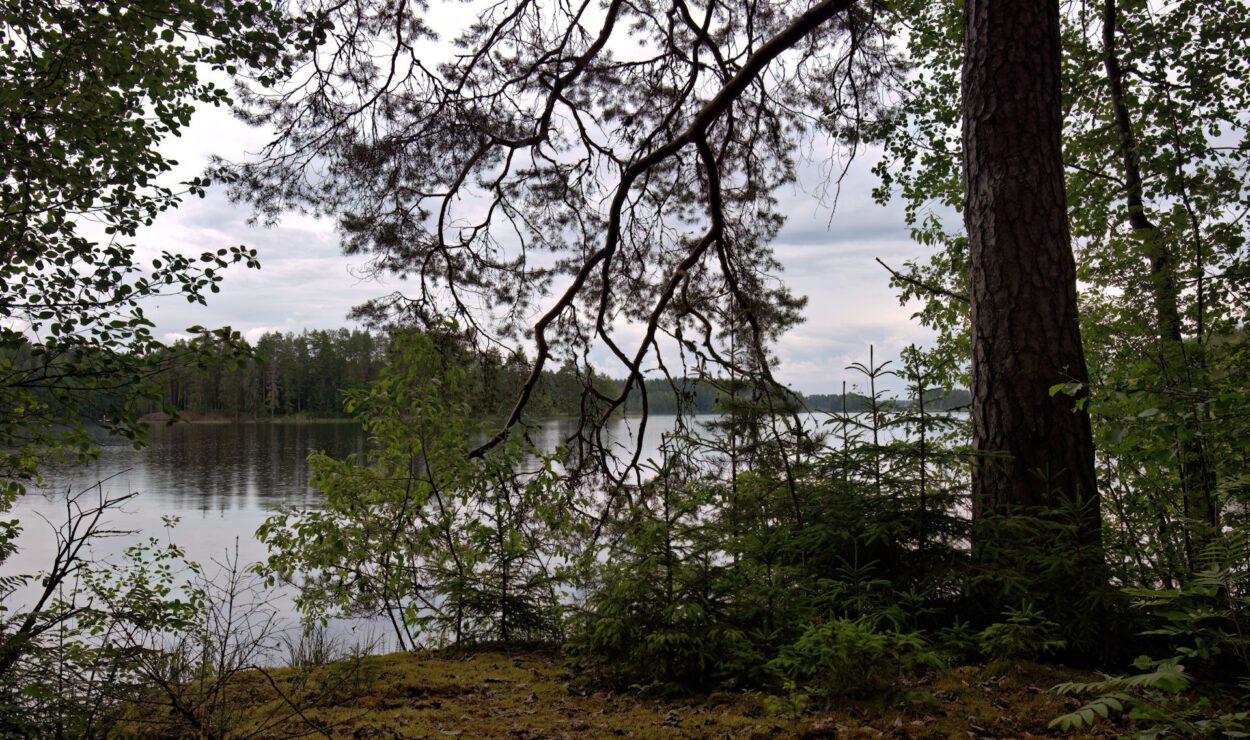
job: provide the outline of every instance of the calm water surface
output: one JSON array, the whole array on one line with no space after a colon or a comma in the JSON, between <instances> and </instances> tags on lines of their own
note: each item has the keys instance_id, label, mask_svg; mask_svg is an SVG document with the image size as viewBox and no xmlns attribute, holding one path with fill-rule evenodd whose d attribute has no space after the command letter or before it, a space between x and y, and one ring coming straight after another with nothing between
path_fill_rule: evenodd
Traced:
<instances>
[{"instance_id":1,"label":"calm water surface","mask_svg":"<svg viewBox=\"0 0 1250 740\"><path fill-rule=\"evenodd\" d=\"M265 554L252 534L272 509L282 505L318 506L322 497L309 487L308 455L319 450L339 457L364 450L364 436L356 425L349 423L318 423L314 424L192 424L153 428L149 447L137 451L123 440L107 438L102 441L99 459L88 466L56 468L48 472L45 488L34 488L14 507L24 529L17 556L3 567L8 572L28 572L47 563L55 548L50 523L64 523L66 496L85 491L84 501L97 501L100 494L115 496L137 493L110 521L116 529L139 531L135 534L113 537L97 545L97 555L114 555L147 535L163 535L163 517L176 516L181 520L174 531L174 540L186 548L191 559L207 562L222 557L238 537L240 558L249 562Z\"/></svg>"},{"instance_id":2,"label":"calm water surface","mask_svg":"<svg viewBox=\"0 0 1250 740\"><path fill-rule=\"evenodd\" d=\"M319 450L336 457L365 451L366 439L358 426L351 422L294 424L185 424L153 428L149 446L137 451L121 439L103 438L99 459L89 466L56 468L48 472L44 488L33 488L16 503L13 513L23 525L18 552L0 567L2 574L32 574L48 568L56 551L55 526L66 522L66 496L85 491L83 501L97 501L100 495L138 494L110 516L109 527L126 533L95 542L89 558L116 562L127 547L150 536L166 537L164 518L174 516L180 520L169 536L210 574L237 550L239 562L245 564L263 559L267 550L253 535L260 524L279 506L318 507L323 497L309 486L308 455ZM535 441L550 448L562 442L574 429L574 420L545 421ZM656 453L662 433L673 428L675 417L651 417L643 441L644 457ZM624 419L612 422L608 436L631 451L637 441L638 421ZM293 619L290 593L279 593L275 604ZM13 610L25 595L18 592L7 605Z\"/></svg>"}]
</instances>

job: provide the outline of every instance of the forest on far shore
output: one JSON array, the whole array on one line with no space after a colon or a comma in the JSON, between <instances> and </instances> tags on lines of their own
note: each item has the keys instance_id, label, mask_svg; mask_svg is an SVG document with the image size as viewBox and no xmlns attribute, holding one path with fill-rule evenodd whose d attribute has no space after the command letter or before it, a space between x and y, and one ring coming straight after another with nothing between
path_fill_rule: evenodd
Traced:
<instances>
[{"instance_id":1,"label":"forest on far shore","mask_svg":"<svg viewBox=\"0 0 1250 740\"><path fill-rule=\"evenodd\" d=\"M255 342L251 358L199 368L170 363L159 375L162 400L151 402L147 411L154 415L171 408L190 419L218 419L259 420L295 417L326 419L351 417L344 408L344 391L362 389L377 378L389 355L391 340L383 334L361 329L339 329L265 333ZM529 372L531 362L522 354L507 357L500 353L477 353L461 348L468 386L476 389L472 410L476 415L503 416L511 409ZM730 380L688 378L646 380L647 412L661 414L718 412L718 399L730 392ZM570 362L555 370L545 370L527 412L534 418L580 414L585 379ZM793 391L794 409L815 412L862 412L871 409L871 399L856 388L844 394L805 394ZM926 408L940 411L961 409L970 402L967 389L930 391ZM595 386L607 394L618 394L624 379L595 377ZM626 415L643 413L643 394L635 388L623 408ZM902 407L914 403L914 399L898 398L890 402ZM830 367L830 376L837 377L846 371ZM172 351L186 349L175 343Z\"/></svg>"}]
</instances>

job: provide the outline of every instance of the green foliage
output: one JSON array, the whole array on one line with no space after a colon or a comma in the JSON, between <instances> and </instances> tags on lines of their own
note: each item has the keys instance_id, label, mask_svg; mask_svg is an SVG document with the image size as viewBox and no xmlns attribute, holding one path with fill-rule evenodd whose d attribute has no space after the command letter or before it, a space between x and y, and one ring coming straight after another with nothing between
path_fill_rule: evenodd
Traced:
<instances>
[{"instance_id":1,"label":"green foliage","mask_svg":"<svg viewBox=\"0 0 1250 740\"><path fill-rule=\"evenodd\" d=\"M174 295L199 304L218 291L223 270L236 264L258 267L255 251L235 245L192 256L166 252L144 265L126 240L189 193L203 196L209 182L197 177L175 188L160 179L176 164L157 150L160 141L185 129L196 104L228 102L224 88L200 80L200 68L265 70L280 66L286 26L278 6L265 2L179 2L130 8L107 2L0 2L0 275L0 512L4 512L49 462L84 462L95 453L90 426L99 425L140 445L144 441L143 405L160 399L152 375L178 365L234 362L247 353L237 332L191 327L192 341L169 352L151 334L152 322L142 313L145 300ZM69 521L57 531L59 549L40 577L6 576L0 582L4 598L24 586L38 595L32 604L7 604L0 636L0 682L7 733L46 735L89 734L100 709L136 682L136 652L121 642L128 634L185 628L184 604L171 595L170 553L155 547L131 551L117 568L89 560L89 541L102 535L101 517L115 508L118 499L87 506L80 495L68 502ZM13 552L18 525L7 521L0 528L0 563Z\"/></svg>"},{"instance_id":2,"label":"green foliage","mask_svg":"<svg viewBox=\"0 0 1250 740\"><path fill-rule=\"evenodd\" d=\"M1050 723L1049 727L1067 733L1078 731L1091 727L1100 717L1105 719L1112 715L1121 713L1125 710L1125 706L1131 704L1133 698L1125 694L1119 692L1106 694L1084 705L1076 711L1058 717Z\"/></svg>"},{"instance_id":3,"label":"green foliage","mask_svg":"<svg viewBox=\"0 0 1250 740\"><path fill-rule=\"evenodd\" d=\"M0 736L90 736L102 734L102 715L121 703L133 700L147 688L142 665L152 656L142 642L195 629L200 596L185 584L189 566L181 548L153 537L127 548L120 562L97 562L79 552L112 531L101 528L101 515L117 510L119 500L103 500L96 506L84 505L79 496L69 502L70 512L82 505L54 534L61 546L51 569L32 578L20 577L20 581L43 588L43 601L3 617L0 628Z\"/></svg>"},{"instance_id":4,"label":"green foliage","mask_svg":"<svg viewBox=\"0 0 1250 740\"><path fill-rule=\"evenodd\" d=\"M176 164L157 150L159 142L184 130L196 105L229 102L225 88L200 79L200 66L231 72L247 68L264 76L283 64L283 48L291 29L278 6L268 2L177 2L130 10L100 0L80 3L4 2L0 8L0 152L0 318L0 405L7 410L0 424L0 506L21 492L22 483L36 478L41 459L50 456L83 459L92 449L84 418L141 443L138 403L157 397L149 376L171 363L189 362L184 353L162 354L141 307L146 300L172 294L200 304L218 290L223 268L237 263L258 267L255 251L235 245L193 256L166 252L146 265L140 263L133 247L120 242L178 203L185 193L202 195L209 182L196 177L176 189L159 179ZM235 358L241 345L237 333L196 328L186 352L199 361Z\"/></svg>"},{"instance_id":5,"label":"green foliage","mask_svg":"<svg viewBox=\"0 0 1250 740\"><path fill-rule=\"evenodd\" d=\"M1250 712L1214 712L1209 697L1196 697L1184 694L1194 681L1177 659L1154 661L1142 655L1134 662L1140 673L1122 677L1109 676L1098 682L1060 684L1053 689L1060 694L1097 696L1073 712L1058 717L1050 722L1050 727L1066 732L1080 731L1092 727L1099 719L1126 712L1130 718L1143 723L1146 728L1139 733L1139 737L1194 736L1210 736L1243 737L1250 728Z\"/></svg>"},{"instance_id":6,"label":"green foliage","mask_svg":"<svg viewBox=\"0 0 1250 740\"><path fill-rule=\"evenodd\" d=\"M1030 604L1026 602L1017 609L1008 609L1005 613L1006 621L993 624L983 630L977 638L983 655L995 660L1035 660L1046 655L1058 652L1066 646L1066 642L1060 637L1062 633L1060 625L1047 619Z\"/></svg>"},{"instance_id":7,"label":"green foliage","mask_svg":"<svg viewBox=\"0 0 1250 740\"><path fill-rule=\"evenodd\" d=\"M290 32L277 6L267 2L174 2L125 13L107 2L90 0L70 5L52 2L4 2L0 76L5 92L0 150L8 152L0 195L6 217L3 229L6 252L38 270L37 259L67 270L72 263L91 266L95 246L77 237L76 216L90 214L100 217L108 232L130 236L178 201L181 194L155 181L175 163L157 151L157 144L187 127L196 104L219 105L230 100L225 88L201 79L197 64L232 73L241 67L270 76L282 66L286 35ZM111 267L123 266L130 252L104 252ZM206 183L198 179L184 184L199 195ZM122 290L121 283L90 287L102 291ZM34 304L57 304L34 295Z\"/></svg>"},{"instance_id":8,"label":"green foliage","mask_svg":"<svg viewBox=\"0 0 1250 740\"><path fill-rule=\"evenodd\" d=\"M1138 606L1151 615L1153 624L1144 634L1161 639L1173 656L1168 660L1182 661L1194 668L1200 668L1206 676L1226 680L1233 678L1250 679L1250 571L1247 566L1250 556L1249 537L1245 531L1233 531L1213 540L1204 551L1200 561L1205 567L1191 575L1180 590L1135 591Z\"/></svg>"},{"instance_id":9,"label":"green foliage","mask_svg":"<svg viewBox=\"0 0 1250 740\"><path fill-rule=\"evenodd\" d=\"M1190 345L1192 352L1201 352L1209 379L1180 388L1171 387L1151 364L1143 359L1121 367L1117 385L1092 399L1091 410L1098 424L1100 465L1106 477L1109 558L1123 584L1148 588L1161 584L1175 589L1191 571L1203 569L1199 557L1215 530L1195 504L1181 495L1185 490L1203 491L1184 483L1179 463L1184 443L1201 442L1210 491L1202 494L1218 522L1239 532L1248 525L1244 512L1248 495L1244 463L1250 438L1245 427L1246 349L1243 329L1235 339L1215 340L1205 349Z\"/></svg>"},{"instance_id":10,"label":"green foliage","mask_svg":"<svg viewBox=\"0 0 1250 740\"><path fill-rule=\"evenodd\" d=\"M871 662L871 656L892 655L872 681L894 681L904 672L937 663L958 640L935 644L924 632L943 628L953 606L952 579L960 557L953 545L964 531L955 513L963 462L946 448L951 419L911 404L891 407L870 387L867 413L833 415L825 425L832 435L806 426L770 391L745 383L722 391L723 414L703 437L682 433L669 438L647 484L631 492L631 505L607 529L614 534L590 585L586 604L573 626L570 647L581 666L614 684L678 688L793 684L795 697L810 689L827 695L843 688L814 685L821 661ZM923 445L908 436L909 429L925 436ZM914 357L908 364L908 377L919 371Z\"/></svg>"},{"instance_id":11,"label":"green foliage","mask_svg":"<svg viewBox=\"0 0 1250 740\"><path fill-rule=\"evenodd\" d=\"M795 642L782 648L778 657L769 663L769 669L797 685L805 686L826 696L862 695L879 693L896 687L901 676L940 667L943 661L920 633L877 629L867 620L833 619L811 625Z\"/></svg>"},{"instance_id":12,"label":"green foliage","mask_svg":"<svg viewBox=\"0 0 1250 740\"><path fill-rule=\"evenodd\" d=\"M450 360L430 334L397 335L391 361L365 390L348 393L348 405L369 436L371 447L367 454L338 461L323 455L312 455L313 485L325 493L325 504L317 510L285 510L269 518L256 534L271 550L262 570L270 579L297 579L300 587L299 605L308 621L318 621L333 615L379 615L389 620L401 645L409 647L455 641L550 639L559 635L558 565L564 545L550 533L573 537L569 499L553 496L553 460L528 456L517 439L480 458L470 458L471 442L479 431L466 403L464 368Z\"/></svg>"},{"instance_id":13,"label":"green foliage","mask_svg":"<svg viewBox=\"0 0 1250 740\"><path fill-rule=\"evenodd\" d=\"M729 582L727 569L716 561L715 529L703 519L721 491L698 480L688 437L670 436L662 444L663 457L651 470L655 477L634 493L633 504L612 528L622 535L593 574L592 589L575 620L569 650L579 664L616 685L636 685L663 692L752 680L760 671L764 659L752 636L744 633L736 618L745 594L741 585ZM765 584L757 595L764 598L769 589Z\"/></svg>"},{"instance_id":14,"label":"green foliage","mask_svg":"<svg viewBox=\"0 0 1250 740\"><path fill-rule=\"evenodd\" d=\"M237 538L234 553L227 553L214 572L192 563L182 588L189 596L186 623L170 630L137 632L126 636L125 646L134 654L136 690L124 705L112 708L109 719L142 708L148 714L143 719L148 731L165 736L231 737L239 734L243 702L238 698L237 678L246 672L268 675L264 668L277 650L281 626L273 596L256 575L246 571L239 559ZM282 696L291 712L273 712L254 732L259 735L293 723L301 708L288 696Z\"/></svg>"},{"instance_id":15,"label":"green foliage","mask_svg":"<svg viewBox=\"0 0 1250 740\"><path fill-rule=\"evenodd\" d=\"M1039 641L1034 643L1035 655L1050 653L1067 661L1088 664L1113 664L1131 655L1132 634L1137 625L1124 595L1097 576L1103 552L1101 546L1083 536L1082 523L1089 500L1064 499L1060 508L1017 513L1013 516L984 517L972 526L975 566L967 573L965 614L978 621L999 622L1005 615L1009 619L999 628L1006 636L1015 630L1009 617L1013 612L1037 629L1047 621L1061 626L1064 646L1053 644L1041 649L1051 638L1038 633Z\"/></svg>"},{"instance_id":16,"label":"green foliage","mask_svg":"<svg viewBox=\"0 0 1250 740\"><path fill-rule=\"evenodd\" d=\"M646 380L625 401L624 410L723 412L706 438L682 427L635 483L593 477L594 501L560 455L538 455L518 428L505 443L475 457L484 418L506 412L530 370L526 357L472 352L479 337L445 326L430 334L396 334L387 361L371 333L321 332L261 338L259 364L235 332L193 329L194 341L165 349L153 338L141 302L165 294L203 303L232 264L258 265L244 246L140 262L127 240L187 194L204 195L208 181L162 182L173 166L156 145L185 129L195 105L228 102L226 90L200 78L198 67L253 74L262 88L291 74L335 28L322 16L297 29L273 2L182 2L136 9L98 2L5 2L0 20L0 406L0 512L49 459L90 456L89 421L141 443L140 412L160 407L218 413L329 415L346 389L347 407L369 433L370 451L341 461L317 454L310 461L323 508L276 512L257 533L271 550L262 575L296 583L309 628L337 615L385 617L402 646L564 638L579 665L615 683L672 691L728 685L784 686L783 711L798 715L810 697L888 691L903 677L975 653L994 660L1116 656L1133 617L1102 576L1105 560L1121 585L1136 585L1147 645L1164 659L1138 658L1135 675L1059 687L1094 699L1051 725L1072 732L1118 712L1154 725L1148 733L1243 733L1247 714L1222 710L1232 679L1250 677L1247 377L1245 210L1247 24L1240 7L1210 0L1186 0L1161 9L1128 2L1112 23L1094 5L1063 8L1071 227L1079 245L1092 384L1058 389L1088 394L1101 453L1108 550L1075 525L1091 515L1080 504L989 519L970 501L960 419L933 412L964 373L966 240L944 217L962 206L957 107L960 3L896 3L861 42L905 19L908 61L893 109L854 130L884 144L879 200L902 194L913 238L935 253L895 279L903 298L926 297L919 319L942 336L936 351L905 350L900 363L853 363L866 388L809 399L830 416L815 430L796 414L800 398L739 370L766 375L769 359L757 342L794 323L800 302L756 275L776 265L765 246L782 224L764 194L793 173L782 132L791 110L741 141L745 128L708 126L699 144L721 151L652 172L659 187L712 182L709 161L725 162L739 212L714 233L728 286L681 284L686 313L672 321L665 311L678 283L666 287L653 326L702 353L682 332L692 315L728 346L730 376ZM99 533L91 513L85 534L70 527L50 573L0 577L4 594L42 579L44 597L34 609L4 616L0 638L0 697L11 734L89 734L97 708L143 686L160 688L188 726L210 735L230 732L225 683L263 648L234 617L237 566L223 591L174 589L181 551L154 541L131 550L125 569L83 561L74 545ZM278 144L272 166L235 170L266 210L297 202L340 214L351 248L373 250L383 268L408 273L412 255L447 255L443 219L388 220L432 205L447 170L474 184L500 161L494 145L440 138L446 119L473 127L482 110L450 104L399 139L374 140L340 116L341 84L374 101L443 83L424 74L381 85L353 33L335 32L351 52L313 73L307 98L250 96L253 116L279 123L292 146L348 151L313 187ZM619 278L643 296L655 292L643 277L674 255L633 239L660 233L663 250L691 241L689 212L670 212L648 183L598 284L571 259L536 272L508 258L477 260L473 288L505 305L522 305L556 274L578 275L567 305L600 304L602 312L551 314L555 344L599 334L619 316L645 316L636 303L588 300ZM604 199L595 161L615 147L591 143L585 162L549 170L506 167L492 190L499 208L535 247L576 255L603 224L587 204ZM527 414L590 413L622 386L572 362L540 374ZM416 15L381 24L393 7L366 3L355 30L394 35L396 50L433 33ZM437 289L464 280L451 260L421 276ZM1128 95L1112 100L1113 62L1133 71ZM887 401L879 384L893 374L906 382L908 400ZM0 563L14 550L19 524L0 521ZM1132 201L1126 154L1139 157L1141 204ZM179 368L217 358L233 366L194 377ZM549 139L547 112L533 141L560 153L572 144ZM1116 139L1106 122L1122 112L1136 143ZM461 239L490 238L490 221L462 229ZM891 63L876 59L863 81L876 83ZM592 55L559 82L577 87ZM734 167L755 146L772 155ZM648 104L634 113L666 128ZM612 87L581 87L594 99Z\"/></svg>"},{"instance_id":17,"label":"green foliage","mask_svg":"<svg viewBox=\"0 0 1250 740\"><path fill-rule=\"evenodd\" d=\"M1250 712L1225 710L1250 699L1250 607L1247 536L1239 530L1212 541L1201 557L1205 569L1193 574L1180 590L1137 590L1137 606L1149 614L1151 626L1143 635L1160 640L1171 656L1157 660L1142 654L1133 663L1138 672L1125 676L1107 676L1103 681L1061 684L1054 689L1061 694L1096 695L1092 701L1075 712L1056 718L1050 725L1065 731L1084 729L1111 712L1128 711L1128 715L1148 727L1141 736L1150 737L1178 734L1190 736L1208 735L1245 736L1250 732ZM1233 686L1240 678L1240 690Z\"/></svg>"},{"instance_id":18,"label":"green foliage","mask_svg":"<svg viewBox=\"0 0 1250 740\"><path fill-rule=\"evenodd\" d=\"M231 365L169 366L154 374L153 381L160 393L141 408L153 412L171 408L188 417L279 418L349 418L344 408L344 392L362 390L379 375L382 365L387 361L390 341L386 332L342 328L335 330L308 330L298 333L265 332L248 350L247 360ZM521 352L505 356L497 351L476 353L467 336L447 336L440 340L440 349L449 363L457 364L466 372L462 382L466 402L474 416L499 418L510 412L531 368ZM582 411L586 381L604 393L618 393L621 382L599 377L585 378L572 362L555 371L544 370L527 410L526 418L541 419L556 416L578 416ZM170 348L173 353L186 353L190 348L180 341Z\"/></svg>"},{"instance_id":19,"label":"green foliage","mask_svg":"<svg viewBox=\"0 0 1250 740\"><path fill-rule=\"evenodd\" d=\"M1064 5L1061 10L1065 128L1064 143L1070 223L1081 284L1081 329L1091 381L1088 394L1104 501L1106 562L1120 584L1176 587L1226 518L1244 523L1247 399L1246 266L1247 222L1240 216L1248 200L1246 90L1243 84L1250 33L1240 5L1219 0L1188 0L1163 7L1127 2ZM965 371L969 360L966 244L959 215L963 197L960 152L959 74L962 59L961 6L959 2L911 2L898 6L897 30L904 31L912 73L901 78L896 106L871 133L886 150L877 166L879 203L901 198L913 239L930 254L910 261L893 282L902 300L921 299L917 319L939 332L938 366L953 377ZM1115 100L1111 69L1121 68L1119 101ZM1120 117L1132 139L1121 139ZM1129 173L1128 160L1135 160L1138 178Z\"/></svg>"},{"instance_id":20,"label":"green foliage","mask_svg":"<svg viewBox=\"0 0 1250 740\"><path fill-rule=\"evenodd\" d=\"M345 416L343 391L363 389L369 381L376 379L385 358L387 342L382 336L361 329L306 330L300 334L269 332L263 334L249 350L249 359L233 366L170 367L155 375L153 380L159 387L160 400L146 407L153 411L171 407L186 417L221 416L258 419L293 416L328 418ZM181 342L170 348L176 352L182 349Z\"/></svg>"}]
</instances>

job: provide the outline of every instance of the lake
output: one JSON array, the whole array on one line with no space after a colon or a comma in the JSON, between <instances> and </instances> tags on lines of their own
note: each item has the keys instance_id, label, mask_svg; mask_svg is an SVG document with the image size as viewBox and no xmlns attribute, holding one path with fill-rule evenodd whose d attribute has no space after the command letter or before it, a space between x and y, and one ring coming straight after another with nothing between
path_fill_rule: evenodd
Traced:
<instances>
[{"instance_id":1,"label":"lake","mask_svg":"<svg viewBox=\"0 0 1250 740\"><path fill-rule=\"evenodd\" d=\"M47 472L44 488L33 488L15 504L13 513L24 526L17 552L0 569L4 575L31 574L49 567L57 547L53 524L65 523L67 495L87 490L87 500L97 500L99 495L138 494L110 517L110 528L128 533L95 542L88 558L116 561L129 545L152 536L165 537L164 519L171 516L179 519L171 538L210 573L237 549L239 562L245 564L263 559L268 554L253 532L279 506L319 507L322 495L310 488L307 457L318 450L337 457L365 451L366 439L359 427L351 421L291 424L247 423L203 423L153 427L149 446L137 451L122 439L102 438L99 459L87 466L53 468ZM545 420L534 439L541 447L554 448L576 429L574 419ZM643 446L644 458L657 452L662 432L673 429L677 417L653 416L648 422ZM636 418L612 420L607 437L632 451L639 430ZM277 593L274 602L279 611L294 620L290 593ZM8 607L13 610L30 592L10 596Z\"/></svg>"},{"instance_id":2,"label":"lake","mask_svg":"<svg viewBox=\"0 0 1250 740\"><path fill-rule=\"evenodd\" d=\"M136 492L120 511L112 513L108 525L123 534L96 541L86 559L117 563L128 546L152 536L166 538L165 519L174 516L180 521L168 536L211 575L234 554L242 566L265 559L267 551L253 533L278 506L319 507L323 496L310 487L307 457L318 450L338 458L366 451L366 437L354 422L307 423L203 423L153 427L149 447L137 450L119 438L101 438L99 458L90 465L52 468L46 472L47 484L16 501L12 514L23 524L17 552L0 569L0 575L34 574L49 567L57 548L54 526L66 522L66 496L86 491L84 502ZM389 630L357 620L332 623L329 632L342 643L379 641L375 649L391 649ZM639 420L619 418L610 422L605 437L624 459L638 444ZM538 446L552 450L576 430L576 419L548 419L530 436ZM643 460L657 455L663 434L675 428L677 416L651 416L641 443ZM273 607L290 626L297 623L291 587L280 587L269 596ZM36 590L30 586L4 600L11 613L30 600ZM825 414L803 414L803 424L810 430L830 418ZM709 415L695 418L696 431L718 417Z\"/></svg>"}]
</instances>

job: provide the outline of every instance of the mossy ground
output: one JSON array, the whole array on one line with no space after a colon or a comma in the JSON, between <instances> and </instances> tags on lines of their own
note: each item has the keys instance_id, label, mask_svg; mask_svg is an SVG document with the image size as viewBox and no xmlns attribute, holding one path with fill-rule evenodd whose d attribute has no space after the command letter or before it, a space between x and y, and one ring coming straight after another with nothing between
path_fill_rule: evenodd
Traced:
<instances>
[{"instance_id":1,"label":"mossy ground","mask_svg":"<svg viewBox=\"0 0 1250 740\"><path fill-rule=\"evenodd\" d=\"M229 735L267 737L312 736L390 738L502 737L507 738L617 737L666 738L904 737L908 738L1048 736L1047 721L1076 707L1076 702L1047 691L1063 681L1094 679L1093 673L1029 664L960 667L909 682L889 695L825 702L799 696L777 696L754 692L726 692L675 700L587 689L555 650L491 650L370 656L306 670L287 669L241 674L232 682L224 716ZM168 709L157 716L134 707L122 725L129 731L145 736L179 734ZM1127 728L1106 723L1094 737L1122 735ZM273 686L280 686L287 699L281 698Z\"/></svg>"}]
</instances>

